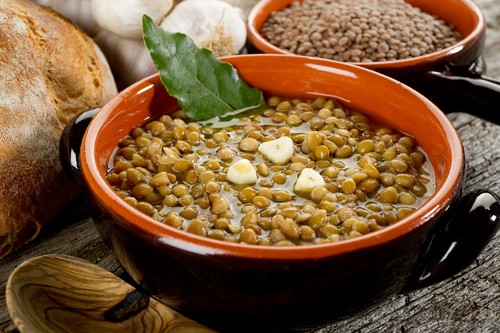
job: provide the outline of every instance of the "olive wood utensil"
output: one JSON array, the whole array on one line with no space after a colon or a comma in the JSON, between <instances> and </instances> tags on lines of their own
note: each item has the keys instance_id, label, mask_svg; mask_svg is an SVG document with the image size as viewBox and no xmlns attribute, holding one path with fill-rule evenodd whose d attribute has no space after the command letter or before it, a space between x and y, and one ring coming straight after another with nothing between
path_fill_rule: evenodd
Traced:
<instances>
[{"instance_id":1,"label":"olive wood utensil","mask_svg":"<svg viewBox=\"0 0 500 333\"><path fill-rule=\"evenodd\" d=\"M9 277L6 289L6 298L8 310L18 330L22 333L34 332L41 333L67 332L71 333L84 332L88 333L97 332L143 332L154 333L158 332L181 333L188 332L201 333L214 332L140 292L113 274L100 267L71 256L50 254L30 259L18 266Z\"/></svg>"}]
</instances>

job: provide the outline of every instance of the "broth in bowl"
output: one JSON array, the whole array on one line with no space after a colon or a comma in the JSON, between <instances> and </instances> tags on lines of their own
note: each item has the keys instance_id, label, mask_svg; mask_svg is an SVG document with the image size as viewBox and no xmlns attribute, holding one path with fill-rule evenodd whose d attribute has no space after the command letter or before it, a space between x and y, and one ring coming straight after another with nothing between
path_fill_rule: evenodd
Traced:
<instances>
[{"instance_id":1,"label":"broth in bowl","mask_svg":"<svg viewBox=\"0 0 500 333\"><path fill-rule=\"evenodd\" d=\"M121 197L131 205L159 221L175 228L213 239L256 245L289 246L319 244L358 237L390 226L410 214L434 193L435 185L432 167L424 151L418 146L413 137L382 125L360 113L342 106L337 100L320 97L313 99L291 99L272 96L267 99L267 107L258 113L254 112L223 121L189 122L181 111L160 117L132 130L120 143L107 179Z\"/></svg>"}]
</instances>

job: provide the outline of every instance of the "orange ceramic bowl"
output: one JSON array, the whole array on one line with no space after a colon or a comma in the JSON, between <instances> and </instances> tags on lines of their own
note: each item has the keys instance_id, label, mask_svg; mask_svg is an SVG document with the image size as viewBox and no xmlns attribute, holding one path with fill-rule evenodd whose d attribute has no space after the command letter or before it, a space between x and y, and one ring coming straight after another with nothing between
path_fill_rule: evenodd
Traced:
<instances>
[{"instance_id":1,"label":"orange ceramic bowl","mask_svg":"<svg viewBox=\"0 0 500 333\"><path fill-rule=\"evenodd\" d=\"M391 72L399 70L408 71L418 69L423 66L427 67L433 64L447 62L458 62L464 64L469 64L478 59L481 54L485 36L486 22L480 8L471 0L443 0L439 1L429 0L404 0L412 5L438 17L451 24L464 36L463 40L448 48L425 55L403 60L366 63L352 63L374 70ZM260 31L268 17L272 12L281 10L297 0L261 0L250 12L248 20L248 38L251 44L264 53L274 53L289 54L291 53L272 44L261 35Z\"/></svg>"},{"instance_id":2,"label":"orange ceramic bowl","mask_svg":"<svg viewBox=\"0 0 500 333\"><path fill-rule=\"evenodd\" d=\"M91 214L102 234L126 270L146 292L180 311L220 330L230 329L261 331L278 327L287 330L299 327L317 327L366 308L391 295L423 286L441 280L462 269L475 259L496 229L487 224L500 213L497 196L483 191L462 200L461 193L463 180L464 158L460 139L452 125L439 109L424 97L401 83L363 68L326 60L284 55L261 55L230 56L222 60L232 63L246 82L268 94L304 98L326 96L338 99L351 109L360 111L375 120L414 136L417 142L427 153L435 171L436 191L428 201L412 215L382 230L353 239L331 244L288 247L257 246L226 242L202 237L164 225L130 206L118 196L106 180L109 164L118 142L135 127L178 108L176 101L166 92L157 75L146 78L120 93L99 111L88 127L81 143L79 170ZM473 230L462 230L462 225L467 225L469 210L476 213ZM437 246L433 241L437 235L443 236L444 227L454 232ZM452 255L456 249L451 246L451 255L438 261L453 242L458 243L459 256ZM464 219L457 225L451 217L461 199L459 215ZM481 220L491 227L482 229Z\"/></svg>"},{"instance_id":3,"label":"orange ceramic bowl","mask_svg":"<svg viewBox=\"0 0 500 333\"><path fill-rule=\"evenodd\" d=\"M451 24L461 33L464 39L449 47L429 54L407 59L366 63L367 62L351 63L356 65L371 69L390 76L410 86L423 94L439 107L443 112L467 112L500 124L500 81L484 76L484 68L478 65L484 46L486 26L486 21L479 7L472 0L404 0L412 5L438 17ZM277 54L292 54L272 44L260 34L260 30L270 14L289 6L294 0L262 0L250 11L247 25L248 39L251 46L259 52Z\"/></svg>"}]
</instances>

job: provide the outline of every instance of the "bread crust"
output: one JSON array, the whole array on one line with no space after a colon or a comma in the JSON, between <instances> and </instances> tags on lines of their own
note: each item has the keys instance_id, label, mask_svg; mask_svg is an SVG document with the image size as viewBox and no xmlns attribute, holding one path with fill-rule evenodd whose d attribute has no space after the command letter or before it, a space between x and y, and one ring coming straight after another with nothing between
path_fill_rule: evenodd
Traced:
<instances>
[{"instance_id":1,"label":"bread crust","mask_svg":"<svg viewBox=\"0 0 500 333\"><path fill-rule=\"evenodd\" d=\"M106 61L91 39L81 30L54 11L26 0L0 0L0 181L0 259L37 236L41 227L56 215L58 211L76 196L78 189L63 172L58 153L59 139L66 124L82 111L103 104L117 93L116 86Z\"/></svg>"}]
</instances>

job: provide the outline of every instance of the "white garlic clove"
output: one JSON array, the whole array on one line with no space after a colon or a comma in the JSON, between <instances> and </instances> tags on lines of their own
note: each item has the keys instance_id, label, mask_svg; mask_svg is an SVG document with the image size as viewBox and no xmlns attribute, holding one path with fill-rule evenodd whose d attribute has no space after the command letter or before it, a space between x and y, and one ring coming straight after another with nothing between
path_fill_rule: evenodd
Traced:
<instances>
[{"instance_id":1,"label":"white garlic clove","mask_svg":"<svg viewBox=\"0 0 500 333\"><path fill-rule=\"evenodd\" d=\"M171 9L173 4L173 0L91 0L91 6L92 14L94 19L100 27L111 32L119 36L127 38L142 39L142 18L144 14L150 16L155 23L159 24Z\"/></svg>"},{"instance_id":2,"label":"white garlic clove","mask_svg":"<svg viewBox=\"0 0 500 333\"><path fill-rule=\"evenodd\" d=\"M304 168L301 173L297 179L296 183L294 185L294 192L298 194L308 193L312 191L315 187L320 186L324 186L325 182L322 176L318 172L313 169L309 168Z\"/></svg>"},{"instance_id":3,"label":"white garlic clove","mask_svg":"<svg viewBox=\"0 0 500 333\"><path fill-rule=\"evenodd\" d=\"M215 56L221 56L237 54L244 47L246 40L246 26L239 9L219 0L185 0L176 5L173 9L161 23L160 27L169 32L178 32L183 33L190 37L198 47L207 48L214 52Z\"/></svg>"},{"instance_id":4,"label":"white garlic clove","mask_svg":"<svg viewBox=\"0 0 500 333\"><path fill-rule=\"evenodd\" d=\"M145 46L142 40L124 38L105 30L101 30L94 38L95 43L98 45L106 57L115 77L116 81L120 88L124 88L144 78L157 72L149 51Z\"/></svg>"},{"instance_id":5,"label":"white garlic clove","mask_svg":"<svg viewBox=\"0 0 500 333\"><path fill-rule=\"evenodd\" d=\"M246 159L241 159L230 166L226 174L226 179L231 182L235 184L254 184L257 180L257 176L256 171L251 162Z\"/></svg>"},{"instance_id":6,"label":"white garlic clove","mask_svg":"<svg viewBox=\"0 0 500 333\"><path fill-rule=\"evenodd\" d=\"M285 136L274 140L264 142L259 145L258 151L269 159L272 163L277 164L284 164L293 156L294 152L294 145L292 139L289 137Z\"/></svg>"}]
</instances>

